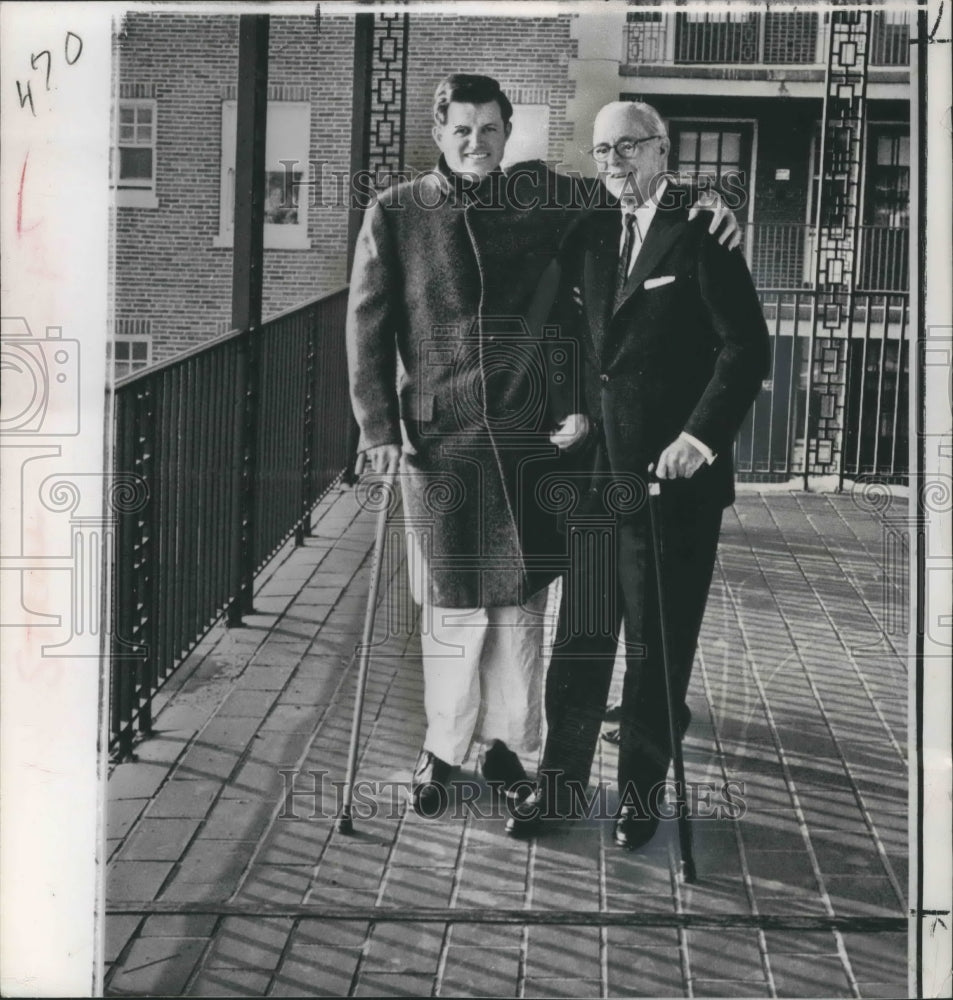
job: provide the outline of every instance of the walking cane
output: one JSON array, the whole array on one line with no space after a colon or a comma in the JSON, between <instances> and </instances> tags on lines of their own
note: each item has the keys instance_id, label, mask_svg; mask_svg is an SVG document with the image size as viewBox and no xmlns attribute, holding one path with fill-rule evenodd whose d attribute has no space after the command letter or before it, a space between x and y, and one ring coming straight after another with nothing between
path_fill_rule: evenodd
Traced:
<instances>
[{"instance_id":1,"label":"walking cane","mask_svg":"<svg viewBox=\"0 0 953 1000\"><path fill-rule=\"evenodd\" d=\"M353 834L352 803L363 709L370 658L370 649L373 636L388 514L395 482L396 465L387 467L384 480L379 484L382 494L382 505L377 515L370 584L365 615L362 639L358 654L358 672L346 775L341 810L337 823L338 833Z\"/></svg>"},{"instance_id":2,"label":"walking cane","mask_svg":"<svg viewBox=\"0 0 953 1000\"><path fill-rule=\"evenodd\" d=\"M661 482L652 474L648 488L648 502L657 589L665 684L668 713L669 736L672 752L675 776L677 816L681 861L681 879L687 883L695 883L696 871L693 855L691 832L685 794L685 775L681 739L676 727L676 709L671 670L663 592L663 579L661 555L660 520L658 504L661 488Z\"/></svg>"}]
</instances>

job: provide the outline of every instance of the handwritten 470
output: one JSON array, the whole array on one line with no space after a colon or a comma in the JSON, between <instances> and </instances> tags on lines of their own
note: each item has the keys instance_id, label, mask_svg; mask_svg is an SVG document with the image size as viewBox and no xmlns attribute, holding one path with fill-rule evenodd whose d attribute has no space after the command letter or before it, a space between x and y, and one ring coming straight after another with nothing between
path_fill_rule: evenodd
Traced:
<instances>
[{"instance_id":1,"label":"handwritten 470","mask_svg":"<svg viewBox=\"0 0 953 1000\"><path fill-rule=\"evenodd\" d=\"M81 36L69 30L65 34L63 50L63 56L67 66L71 66L76 63L82 54L83 44ZM51 89L50 83L53 60L53 56L50 50L45 49L31 55L30 63L33 70L37 71L39 62L45 59L45 89L48 93ZM25 90L19 79L16 83L21 110L29 103L32 116L36 117L31 80L27 80Z\"/></svg>"}]
</instances>

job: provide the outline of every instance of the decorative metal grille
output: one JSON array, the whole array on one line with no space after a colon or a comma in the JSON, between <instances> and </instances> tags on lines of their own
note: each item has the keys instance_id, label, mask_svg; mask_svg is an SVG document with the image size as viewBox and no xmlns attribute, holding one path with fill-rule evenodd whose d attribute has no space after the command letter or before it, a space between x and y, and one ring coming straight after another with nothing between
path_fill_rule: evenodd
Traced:
<instances>
[{"instance_id":1,"label":"decorative metal grille","mask_svg":"<svg viewBox=\"0 0 953 1000\"><path fill-rule=\"evenodd\" d=\"M399 173L404 163L405 101L407 62L408 15L404 13L383 13L376 16L374 26L370 97L368 169L376 176Z\"/></svg>"},{"instance_id":2,"label":"decorative metal grille","mask_svg":"<svg viewBox=\"0 0 953 1000\"><path fill-rule=\"evenodd\" d=\"M814 63L816 55L818 24L818 15L813 13L789 12L766 12L765 17L763 62L770 64L784 64L793 63L807 64Z\"/></svg>"},{"instance_id":3,"label":"decorative metal grille","mask_svg":"<svg viewBox=\"0 0 953 1000\"><path fill-rule=\"evenodd\" d=\"M830 40L824 105L822 175L817 235L818 245L816 278L818 339L809 376L814 391L809 393L808 448L807 467L822 475L836 473L840 464L847 372L847 327L850 320L858 257L858 230L860 219L860 193L863 165L864 122L870 30L870 12L837 10L830 13Z\"/></svg>"}]
</instances>

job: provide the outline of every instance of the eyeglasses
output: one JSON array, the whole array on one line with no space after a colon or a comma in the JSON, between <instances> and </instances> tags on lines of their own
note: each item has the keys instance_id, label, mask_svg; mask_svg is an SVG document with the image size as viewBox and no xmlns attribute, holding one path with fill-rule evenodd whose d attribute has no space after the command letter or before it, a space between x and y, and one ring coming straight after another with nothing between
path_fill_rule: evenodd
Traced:
<instances>
[{"instance_id":1,"label":"eyeglasses","mask_svg":"<svg viewBox=\"0 0 953 1000\"><path fill-rule=\"evenodd\" d=\"M608 158L613 148L621 159L633 159L641 144L656 139L665 139L663 135L651 135L639 139L623 138L613 144L602 143L589 150L589 154L598 162L605 162Z\"/></svg>"}]
</instances>

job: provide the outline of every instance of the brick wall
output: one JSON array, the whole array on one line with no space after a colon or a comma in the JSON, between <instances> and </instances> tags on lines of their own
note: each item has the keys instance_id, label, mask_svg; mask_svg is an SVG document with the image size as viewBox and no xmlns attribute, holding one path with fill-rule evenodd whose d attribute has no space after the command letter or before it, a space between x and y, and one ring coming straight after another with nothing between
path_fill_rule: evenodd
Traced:
<instances>
[{"instance_id":1,"label":"brick wall","mask_svg":"<svg viewBox=\"0 0 953 1000\"><path fill-rule=\"evenodd\" d=\"M451 72L486 73L499 80L504 91L514 103L547 103L550 109L549 160L558 161L565 142L572 136L572 124L567 120L566 107L576 84L569 79L569 60L575 53L576 42L570 39L571 18L566 15L553 18L527 18L432 16L414 13L410 20L407 86L408 102L406 117L405 161L419 170L433 166L438 154L431 135L433 94L439 81Z\"/></svg>"},{"instance_id":2,"label":"brick wall","mask_svg":"<svg viewBox=\"0 0 953 1000\"><path fill-rule=\"evenodd\" d=\"M159 361L227 329L230 317L232 249L213 245L219 230L222 99L234 96L238 55L238 17L130 13L125 20L125 38L119 38L120 80L123 90L136 84L154 86L157 105L157 209L117 208L116 237L116 317L151 317L154 361ZM319 32L311 17L271 17L269 86L305 88L305 98L311 101L311 142L313 155L344 171L349 163L353 26L351 18L322 15ZM345 206L324 207L320 202L307 213L311 250L265 250L264 311L266 316L341 286L345 282L347 215Z\"/></svg>"},{"instance_id":3,"label":"brick wall","mask_svg":"<svg viewBox=\"0 0 953 1000\"><path fill-rule=\"evenodd\" d=\"M123 94L153 96L157 102L156 165L158 209L118 207L116 219L116 318L151 320L153 361L160 361L229 328L232 250L214 245L219 228L222 99L234 98L238 55L238 17L129 12L118 40L119 80ZM550 158L555 160L572 131L565 109L574 85L567 76L574 43L569 40L569 16L543 19L441 17L413 14L410 21L405 160L416 169L432 166L437 156L430 133L432 94L439 79L451 71L484 72L498 77L515 101L550 104ZM313 17L271 16L269 87L303 88L311 103L311 156L339 174L349 170L350 155L354 20L322 12L319 27ZM265 249L264 312L266 316L340 287L346 280L347 209L327 186L308 209L309 250Z\"/></svg>"}]
</instances>

